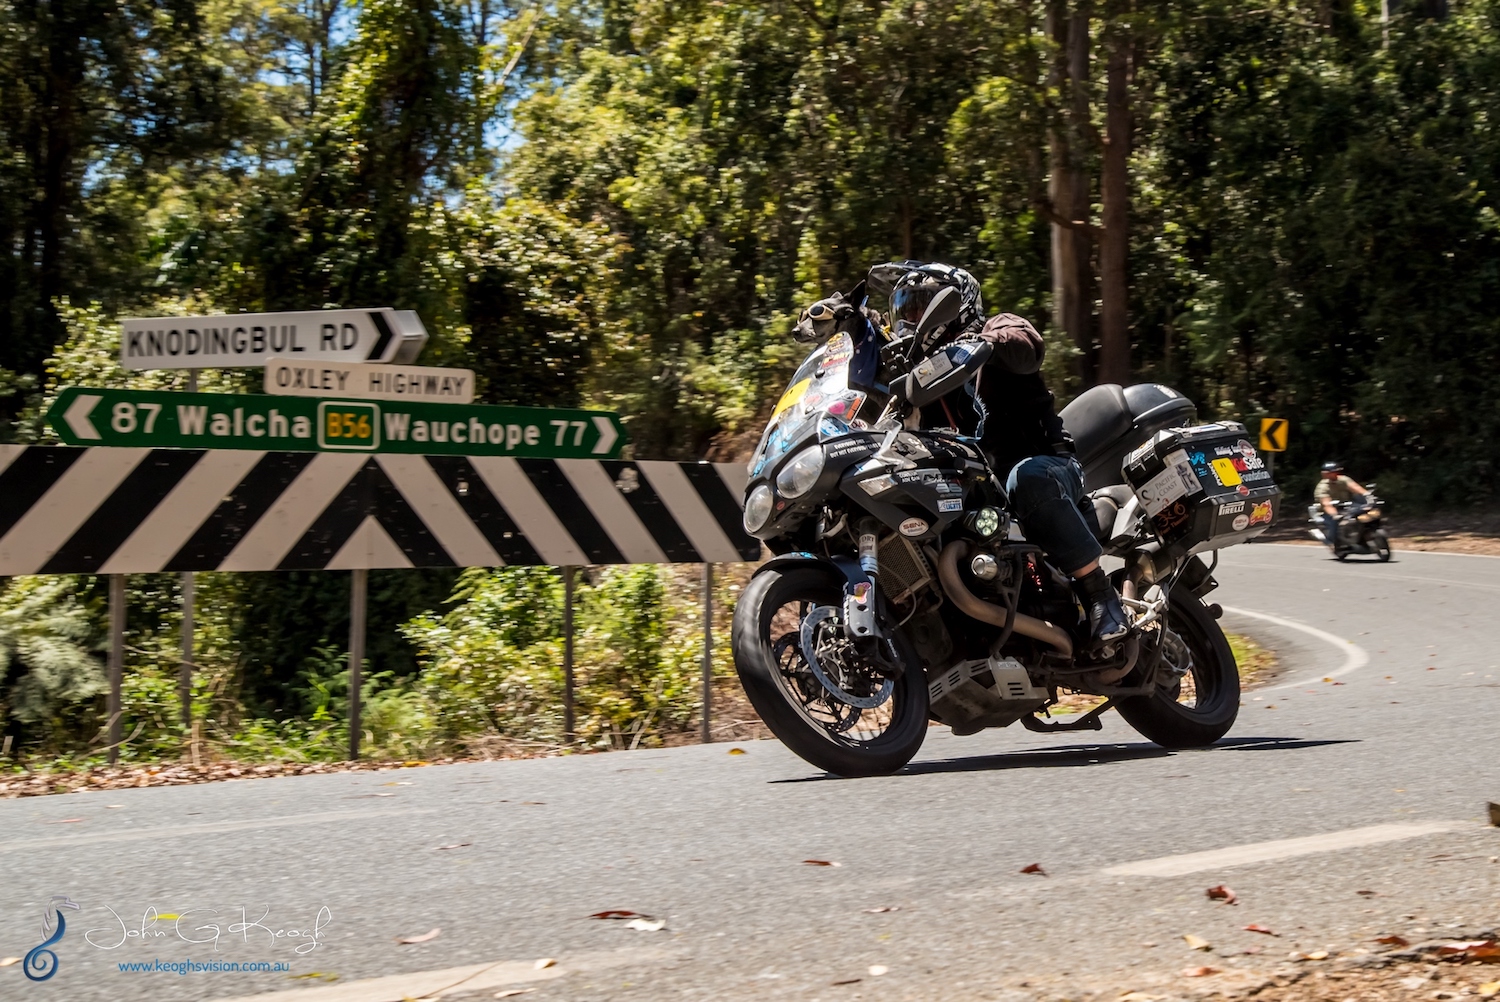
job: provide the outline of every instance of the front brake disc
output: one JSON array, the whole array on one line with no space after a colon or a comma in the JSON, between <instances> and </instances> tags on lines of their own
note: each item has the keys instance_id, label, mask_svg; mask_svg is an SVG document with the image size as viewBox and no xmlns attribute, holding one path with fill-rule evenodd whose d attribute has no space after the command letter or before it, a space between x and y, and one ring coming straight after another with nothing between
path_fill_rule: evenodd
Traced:
<instances>
[{"instance_id":1,"label":"front brake disc","mask_svg":"<svg viewBox=\"0 0 1500 1002\"><path fill-rule=\"evenodd\" d=\"M830 641L835 643L844 640L836 634L842 624L838 622L839 610L832 606L819 606L803 619L801 626L802 652L815 678L834 698L847 705L862 709L870 709L882 705L890 696L894 688L894 681L888 678L882 678L883 684L870 696L858 696L849 692L833 678L822 663L820 656ZM824 645L818 644L820 631L825 633ZM834 631L834 637L826 637L827 631Z\"/></svg>"}]
</instances>

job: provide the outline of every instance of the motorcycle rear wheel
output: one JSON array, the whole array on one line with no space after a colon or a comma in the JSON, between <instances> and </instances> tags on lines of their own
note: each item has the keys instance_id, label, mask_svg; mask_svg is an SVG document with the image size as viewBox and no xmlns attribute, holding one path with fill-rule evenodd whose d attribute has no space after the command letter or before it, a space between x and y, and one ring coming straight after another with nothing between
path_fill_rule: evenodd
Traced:
<instances>
[{"instance_id":1,"label":"motorcycle rear wheel","mask_svg":"<svg viewBox=\"0 0 1500 1002\"><path fill-rule=\"evenodd\" d=\"M818 680L802 650L801 627L815 609L842 608L842 580L835 572L817 567L796 567L785 570L768 570L756 576L742 594L735 610L732 643L735 665L746 695L762 720L789 749L814 766L839 776L856 777L894 773L907 763L921 747L927 728L928 706L926 679L919 659L905 638L897 634L895 647L905 669L891 684L888 696L876 706L858 707L842 701ZM872 674L856 670L851 676L840 676L841 683L875 689L868 699L881 695Z\"/></svg>"},{"instance_id":2,"label":"motorcycle rear wheel","mask_svg":"<svg viewBox=\"0 0 1500 1002\"><path fill-rule=\"evenodd\" d=\"M1166 748L1179 749L1209 746L1227 733L1236 721L1240 700L1240 678L1232 650L1218 624L1201 601L1184 589L1173 590L1167 624L1183 641L1193 661L1187 673L1171 687L1160 687L1153 695L1124 698L1116 705L1121 715L1135 730L1151 741Z\"/></svg>"}]
</instances>

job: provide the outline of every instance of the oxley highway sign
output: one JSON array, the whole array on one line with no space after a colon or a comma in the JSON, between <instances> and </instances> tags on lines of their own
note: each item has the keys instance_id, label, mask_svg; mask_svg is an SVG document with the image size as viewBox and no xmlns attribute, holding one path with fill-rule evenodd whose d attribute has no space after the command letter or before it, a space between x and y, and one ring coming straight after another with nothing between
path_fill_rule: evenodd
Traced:
<instances>
[{"instance_id":1,"label":"oxley highway sign","mask_svg":"<svg viewBox=\"0 0 1500 1002\"><path fill-rule=\"evenodd\" d=\"M626 439L617 414L611 412L379 400L375 401L255 395L186 393L69 387L62 391L46 418L65 444L125 447L403 453L407 454L615 459Z\"/></svg>"},{"instance_id":2,"label":"oxley highway sign","mask_svg":"<svg viewBox=\"0 0 1500 1002\"><path fill-rule=\"evenodd\" d=\"M264 373L264 391L272 395L403 401L414 400L448 403L473 403L475 373L468 369L426 367L369 363L310 362L287 358L275 358L267 361Z\"/></svg>"},{"instance_id":3,"label":"oxley highway sign","mask_svg":"<svg viewBox=\"0 0 1500 1002\"><path fill-rule=\"evenodd\" d=\"M120 365L131 370L260 367L275 356L305 361L320 361L409 363L414 361L429 338L416 312L379 308L210 316L122 319Z\"/></svg>"}]
</instances>

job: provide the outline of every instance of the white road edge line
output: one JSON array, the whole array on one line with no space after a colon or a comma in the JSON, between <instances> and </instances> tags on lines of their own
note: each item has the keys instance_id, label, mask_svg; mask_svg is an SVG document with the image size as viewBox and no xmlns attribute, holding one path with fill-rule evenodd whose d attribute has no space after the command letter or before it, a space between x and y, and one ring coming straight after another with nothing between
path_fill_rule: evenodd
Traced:
<instances>
[{"instance_id":1,"label":"white road edge line","mask_svg":"<svg viewBox=\"0 0 1500 1002\"><path fill-rule=\"evenodd\" d=\"M1387 824L1304 837L1250 844L1202 852L1163 857L1106 868L1103 873L1113 876L1173 876L1283 859L1318 853L1369 846L1445 832L1470 827L1471 823L1459 821L1434 821L1428 822Z\"/></svg>"},{"instance_id":2,"label":"white road edge line","mask_svg":"<svg viewBox=\"0 0 1500 1002\"><path fill-rule=\"evenodd\" d=\"M1367 665L1370 659L1368 651L1351 641L1326 631L1295 621L1265 613L1229 606L1221 606L1226 613L1260 620L1303 633L1330 644L1344 653L1345 657L1344 663L1337 669L1317 672L1318 677L1338 677L1352 672ZM1255 690L1257 692L1268 692L1282 689L1302 687L1306 682L1294 681Z\"/></svg>"}]
</instances>

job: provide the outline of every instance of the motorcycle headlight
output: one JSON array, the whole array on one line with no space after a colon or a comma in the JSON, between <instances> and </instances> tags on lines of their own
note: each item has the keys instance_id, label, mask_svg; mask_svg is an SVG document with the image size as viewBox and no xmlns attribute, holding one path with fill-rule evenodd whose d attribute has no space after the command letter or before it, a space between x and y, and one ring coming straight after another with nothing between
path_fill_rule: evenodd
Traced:
<instances>
[{"instance_id":1,"label":"motorcycle headlight","mask_svg":"<svg viewBox=\"0 0 1500 1002\"><path fill-rule=\"evenodd\" d=\"M802 451L783 467L776 477L776 485L780 493L787 498L797 498L806 493L815 484L823 469L825 461L824 451L821 445L815 445Z\"/></svg>"},{"instance_id":2,"label":"motorcycle headlight","mask_svg":"<svg viewBox=\"0 0 1500 1002\"><path fill-rule=\"evenodd\" d=\"M768 485L761 484L752 491L747 500L744 508L743 523L747 532L753 534L761 529L767 522L772 512L774 501L773 493Z\"/></svg>"}]
</instances>

